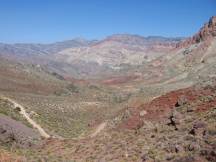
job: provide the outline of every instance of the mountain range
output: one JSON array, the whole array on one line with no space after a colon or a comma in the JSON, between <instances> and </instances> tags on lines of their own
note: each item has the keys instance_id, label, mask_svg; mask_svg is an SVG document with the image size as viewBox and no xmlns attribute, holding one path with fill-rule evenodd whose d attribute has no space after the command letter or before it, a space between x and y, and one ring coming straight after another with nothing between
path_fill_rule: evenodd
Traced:
<instances>
[{"instance_id":1,"label":"mountain range","mask_svg":"<svg viewBox=\"0 0 216 162\"><path fill-rule=\"evenodd\" d=\"M11 44L0 43L0 161L6 162L11 161L29 162L44 161L73 161L82 162L86 161L99 162L111 161L116 162L122 161L131 162L216 162L216 108L216 16L213 16L199 31L189 38L169 38L158 36L143 37L138 35L124 34L117 34L109 36L101 40L86 40L80 38L48 44L23 43Z\"/></svg>"},{"instance_id":2,"label":"mountain range","mask_svg":"<svg viewBox=\"0 0 216 162\"><path fill-rule=\"evenodd\" d=\"M0 55L17 60L24 60L30 63L37 64L42 66L46 66L51 69L59 73L63 73L66 75L72 75L77 77L81 77L90 76L99 73L99 75L106 70L110 72L122 68L122 65L140 65L162 55L167 52L171 49L176 46L177 43L184 39L182 38L170 38L151 36L153 37L144 37L136 35L122 34L113 35L99 41L93 40L89 41L82 39L76 39L68 41L59 42L51 44L0 44ZM75 73L73 69L79 70ZM56 68L57 65L60 68Z\"/></svg>"}]
</instances>

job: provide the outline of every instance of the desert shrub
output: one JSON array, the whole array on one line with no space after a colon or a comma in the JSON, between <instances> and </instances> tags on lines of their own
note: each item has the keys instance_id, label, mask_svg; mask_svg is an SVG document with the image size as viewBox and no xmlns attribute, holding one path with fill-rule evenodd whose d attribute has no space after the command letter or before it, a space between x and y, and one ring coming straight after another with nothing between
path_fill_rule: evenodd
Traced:
<instances>
[{"instance_id":1,"label":"desert shrub","mask_svg":"<svg viewBox=\"0 0 216 162\"><path fill-rule=\"evenodd\" d=\"M52 72L51 74L58 79L63 80L65 80L64 77L59 74L55 72Z\"/></svg>"},{"instance_id":2,"label":"desert shrub","mask_svg":"<svg viewBox=\"0 0 216 162\"><path fill-rule=\"evenodd\" d=\"M131 96L130 92L129 94L114 94L112 99L113 101L113 102L117 103L121 103L127 101Z\"/></svg>"},{"instance_id":3,"label":"desert shrub","mask_svg":"<svg viewBox=\"0 0 216 162\"><path fill-rule=\"evenodd\" d=\"M70 92L75 93L79 93L79 88L72 83L70 84L66 87Z\"/></svg>"},{"instance_id":4,"label":"desert shrub","mask_svg":"<svg viewBox=\"0 0 216 162\"><path fill-rule=\"evenodd\" d=\"M55 90L54 95L59 96L65 96L69 95L69 92L65 89L61 89L56 91Z\"/></svg>"},{"instance_id":5,"label":"desert shrub","mask_svg":"<svg viewBox=\"0 0 216 162\"><path fill-rule=\"evenodd\" d=\"M100 89L98 86L94 85L89 85L89 89L101 90Z\"/></svg>"}]
</instances>

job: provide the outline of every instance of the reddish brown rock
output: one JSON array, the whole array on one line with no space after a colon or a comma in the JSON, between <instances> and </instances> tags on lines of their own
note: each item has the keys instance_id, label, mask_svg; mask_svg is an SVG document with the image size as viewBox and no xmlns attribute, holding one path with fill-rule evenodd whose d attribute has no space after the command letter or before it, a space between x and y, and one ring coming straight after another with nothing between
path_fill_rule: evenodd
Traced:
<instances>
[{"instance_id":1,"label":"reddish brown rock","mask_svg":"<svg viewBox=\"0 0 216 162\"><path fill-rule=\"evenodd\" d=\"M194 35L194 36L187 39L177 44L177 48L186 47L193 44L203 42L201 41L206 41L210 40L214 37L216 36L216 16L212 16L214 17L211 17L208 23L204 24L204 25L197 34Z\"/></svg>"},{"instance_id":2,"label":"reddish brown rock","mask_svg":"<svg viewBox=\"0 0 216 162\"><path fill-rule=\"evenodd\" d=\"M176 111L173 115L173 112L177 105L175 104L179 102L180 105L195 103L196 103L196 105L192 107L193 111L198 112L203 112L213 108L216 103L216 98L214 97L209 97L213 95L215 92L215 88L206 87L202 88L196 88L196 85L191 87L174 91L168 93L152 100L151 102L140 105L136 107L130 108L130 110L131 116L123 123L123 127L129 129L138 129L142 127L143 121L143 119L151 121L164 121L164 120L169 118L171 121L171 125L174 124L174 127L175 126L181 123L181 121L182 115ZM204 127L204 123L196 123L195 128ZM145 111L146 115L143 116L139 114L141 111ZM202 98L202 101L200 101L200 98ZM180 100L181 98L181 102L180 104Z\"/></svg>"}]
</instances>

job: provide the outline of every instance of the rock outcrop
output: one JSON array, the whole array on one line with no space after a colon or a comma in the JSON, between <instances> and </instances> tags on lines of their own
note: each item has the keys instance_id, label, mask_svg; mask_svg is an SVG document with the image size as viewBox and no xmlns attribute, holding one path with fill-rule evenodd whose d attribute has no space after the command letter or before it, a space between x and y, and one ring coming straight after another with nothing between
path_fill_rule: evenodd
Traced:
<instances>
[{"instance_id":1,"label":"rock outcrop","mask_svg":"<svg viewBox=\"0 0 216 162\"><path fill-rule=\"evenodd\" d=\"M9 145L10 144L14 144L20 147L30 147L33 143L34 140L36 140L40 139L40 137L38 133L33 130L33 129L28 127L20 122L12 119L7 116L0 114L0 143Z\"/></svg>"},{"instance_id":2,"label":"rock outcrop","mask_svg":"<svg viewBox=\"0 0 216 162\"><path fill-rule=\"evenodd\" d=\"M193 36L177 44L177 48L181 47L185 47L193 44L199 43L203 41L208 41L212 39L212 38L216 36L216 16L212 16L209 21L208 23L204 24L204 26L200 29L198 33L197 33Z\"/></svg>"}]
</instances>

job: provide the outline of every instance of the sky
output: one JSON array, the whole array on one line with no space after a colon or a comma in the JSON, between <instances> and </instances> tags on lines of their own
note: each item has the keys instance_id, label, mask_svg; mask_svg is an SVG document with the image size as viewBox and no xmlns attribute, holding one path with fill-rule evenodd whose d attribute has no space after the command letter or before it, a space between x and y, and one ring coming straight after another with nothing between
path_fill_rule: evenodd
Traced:
<instances>
[{"instance_id":1,"label":"sky","mask_svg":"<svg viewBox=\"0 0 216 162\"><path fill-rule=\"evenodd\" d=\"M9 43L48 43L65 40L69 40L75 38L80 37L88 39L102 39L109 35L121 33L134 34L145 36L185 37L190 36L197 32L204 23L208 21L211 16L216 15L216 0L0 0L0 42Z\"/></svg>"}]
</instances>

